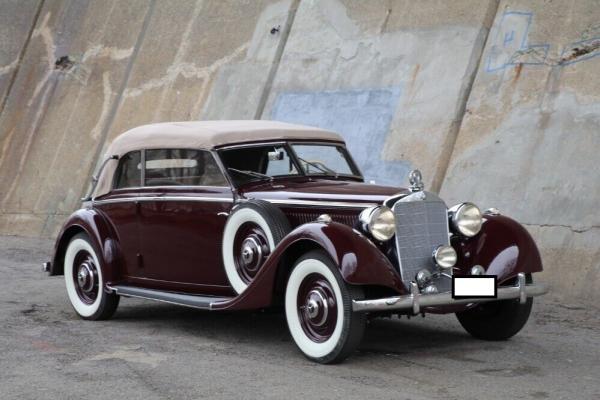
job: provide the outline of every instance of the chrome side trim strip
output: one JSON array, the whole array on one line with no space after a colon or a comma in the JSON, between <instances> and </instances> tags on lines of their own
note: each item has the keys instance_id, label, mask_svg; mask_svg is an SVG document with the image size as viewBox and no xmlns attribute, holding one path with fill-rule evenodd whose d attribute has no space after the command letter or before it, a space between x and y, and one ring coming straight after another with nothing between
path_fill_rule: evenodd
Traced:
<instances>
[{"instance_id":1,"label":"chrome side trim strip","mask_svg":"<svg viewBox=\"0 0 600 400\"><path fill-rule=\"evenodd\" d=\"M94 200L93 205L109 204L113 203L134 202L162 201L184 201L207 202L233 202L233 198L210 197L186 196L141 196L137 197L127 197L111 199L101 200Z\"/></svg>"},{"instance_id":2,"label":"chrome side trim strip","mask_svg":"<svg viewBox=\"0 0 600 400\"><path fill-rule=\"evenodd\" d=\"M208 202L234 202L234 198L212 197L188 196L132 196L130 197L126 197L92 201L93 205L97 205L128 202L161 201L185 201ZM377 206L377 203L365 203L339 202L333 201L329 202L325 201L299 200L275 199L260 199L274 204L289 205L317 206L330 207L363 208Z\"/></svg>"},{"instance_id":3,"label":"chrome side trim strip","mask_svg":"<svg viewBox=\"0 0 600 400\"><path fill-rule=\"evenodd\" d=\"M523 285L520 278L517 286L501 287L497 288L497 298L475 298L453 299L451 292L437 294L423 295L409 295L370 300L353 300L353 311L358 312L395 311L411 311L416 314L425 307L451 306L452 305L487 302L512 299L519 299L520 302L529 297L533 297L542 295L548 292L547 286L540 283Z\"/></svg>"},{"instance_id":4,"label":"chrome side trim strip","mask_svg":"<svg viewBox=\"0 0 600 400\"><path fill-rule=\"evenodd\" d=\"M359 208L365 208L380 205L376 203L349 202L329 201L298 200L278 199L260 199L274 204L289 205L300 205L313 206L336 207Z\"/></svg>"}]
</instances>

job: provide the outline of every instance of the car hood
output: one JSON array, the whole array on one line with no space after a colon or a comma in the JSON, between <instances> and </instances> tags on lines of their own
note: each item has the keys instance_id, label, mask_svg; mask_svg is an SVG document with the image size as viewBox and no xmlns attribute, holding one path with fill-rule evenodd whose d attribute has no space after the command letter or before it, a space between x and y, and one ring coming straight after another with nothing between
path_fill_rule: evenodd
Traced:
<instances>
[{"instance_id":1,"label":"car hood","mask_svg":"<svg viewBox=\"0 0 600 400\"><path fill-rule=\"evenodd\" d=\"M387 198L393 195L410 193L407 189L343 180L314 179L301 181L276 181L258 184L241 189L240 194L244 197L250 199L261 199L279 203L303 203L310 204L314 202L325 203L349 203L348 205L366 206L367 205L380 204Z\"/></svg>"}]
</instances>

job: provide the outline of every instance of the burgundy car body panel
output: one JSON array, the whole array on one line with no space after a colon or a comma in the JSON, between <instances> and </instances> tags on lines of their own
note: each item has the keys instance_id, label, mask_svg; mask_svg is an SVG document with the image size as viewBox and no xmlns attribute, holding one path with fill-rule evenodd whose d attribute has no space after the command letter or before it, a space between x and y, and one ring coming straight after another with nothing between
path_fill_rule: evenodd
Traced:
<instances>
[{"instance_id":1,"label":"burgundy car body panel","mask_svg":"<svg viewBox=\"0 0 600 400\"><path fill-rule=\"evenodd\" d=\"M508 217L499 215L485 215L483 225L479 234L472 238L467 238L457 235L453 236L451 243L457 252L458 258L454 275L469 275L471 268L475 265L481 265L486 271L486 275L498 275L498 285L510 283L520 272L527 273L541 272L543 268L539 251L532 237L522 225ZM450 313L462 311L473 306L471 305L457 305L445 307L434 307L423 309L429 313Z\"/></svg>"},{"instance_id":2,"label":"burgundy car body panel","mask_svg":"<svg viewBox=\"0 0 600 400\"><path fill-rule=\"evenodd\" d=\"M468 274L471 267L475 265L482 265L488 275L497 275L499 284L515 277L519 272L532 273L542 271L542 264L539 251L533 239L526 229L519 223L505 216L497 215L485 215L483 225L479 234L472 238L466 238L456 235L451 242L457 251L458 255L457 267L460 271L454 273Z\"/></svg>"},{"instance_id":3,"label":"burgundy car body panel","mask_svg":"<svg viewBox=\"0 0 600 400\"><path fill-rule=\"evenodd\" d=\"M228 296L234 293L228 281L223 267L221 253L221 240L227 216L232 206L233 196L230 187L168 187L119 190L97 199L95 207L105 212L113 223L119 244L127 247L128 255L124 257L124 261L120 281L151 289L174 291L205 295ZM119 219L122 209L128 209L130 213L130 220Z\"/></svg>"},{"instance_id":4,"label":"burgundy car body panel","mask_svg":"<svg viewBox=\"0 0 600 400\"><path fill-rule=\"evenodd\" d=\"M293 203L294 201L307 202L339 202L363 204L380 204L389 196L400 193L410 193L405 189L362 183L351 180L300 176L274 180L274 182L259 182L247 184L239 188L240 195L246 198L254 198ZM320 206L327 208L326 203Z\"/></svg>"},{"instance_id":5,"label":"burgundy car body panel","mask_svg":"<svg viewBox=\"0 0 600 400\"><path fill-rule=\"evenodd\" d=\"M84 231L87 234L100 259L99 261L106 283L110 283L119 279L120 274L123 263L123 257L116 239L116 234L101 211L89 208L82 208L73 213L67 220L63 226L56 240L54 254L51 265L50 275L63 275L63 265L66 248L73 236Z\"/></svg>"},{"instance_id":6,"label":"burgundy car body panel","mask_svg":"<svg viewBox=\"0 0 600 400\"><path fill-rule=\"evenodd\" d=\"M280 265L280 261L284 260L285 252L295 244L300 242L321 248L327 252L339 269L344 280L351 284L384 286L395 290L401 294L407 294L400 277L393 266L385 256L375 245L360 233L343 224L333 222L328 224L318 223L310 223L302 225L291 232L277 247L261 268L254 280L242 294L228 302L218 304L214 309L252 309L266 307L271 305L274 292L275 281L279 267L291 267Z\"/></svg>"}]
</instances>

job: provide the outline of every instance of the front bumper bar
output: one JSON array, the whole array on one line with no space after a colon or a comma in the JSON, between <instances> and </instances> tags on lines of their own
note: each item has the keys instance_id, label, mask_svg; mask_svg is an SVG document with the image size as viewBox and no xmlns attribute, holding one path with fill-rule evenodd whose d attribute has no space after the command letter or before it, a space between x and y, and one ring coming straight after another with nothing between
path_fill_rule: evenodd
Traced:
<instances>
[{"instance_id":1,"label":"front bumper bar","mask_svg":"<svg viewBox=\"0 0 600 400\"><path fill-rule=\"evenodd\" d=\"M435 294L421 294L415 282L411 283L411 295L399 296L370 300L353 300L353 311L358 312L399 311L411 310L415 315L421 312L422 307L434 307L486 302L513 299L519 299L521 304L525 303L528 297L533 297L545 294L548 290L545 284L527 284L525 274L519 272L516 286L498 287L496 298L469 298L453 299L451 292Z\"/></svg>"}]
</instances>

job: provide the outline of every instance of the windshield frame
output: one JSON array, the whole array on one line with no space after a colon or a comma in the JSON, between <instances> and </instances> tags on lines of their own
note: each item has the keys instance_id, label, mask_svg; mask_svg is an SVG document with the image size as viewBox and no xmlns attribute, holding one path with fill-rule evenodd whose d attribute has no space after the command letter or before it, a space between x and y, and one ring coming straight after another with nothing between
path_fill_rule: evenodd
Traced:
<instances>
[{"instance_id":1,"label":"windshield frame","mask_svg":"<svg viewBox=\"0 0 600 400\"><path fill-rule=\"evenodd\" d=\"M300 167L304 176L311 177L336 177L353 178L363 180L365 180L360 170L345 145L346 144L335 142L325 142L303 141L291 141L287 143L296 162ZM338 173L334 174L328 173L307 173L294 148L294 145L304 145L323 146L334 147L341 150L342 155L348 164L352 173L350 174Z\"/></svg>"},{"instance_id":2,"label":"windshield frame","mask_svg":"<svg viewBox=\"0 0 600 400\"><path fill-rule=\"evenodd\" d=\"M217 155L223 172L233 187L241 187L250 184L268 182L268 180L258 178L252 179L245 183L241 184L236 183L236 182L224 161L222 153L231 150L251 147L272 146L280 146L284 148L298 172L297 174L275 175L271 177L270 181L283 179L310 178L344 178L356 180L363 182L364 178L353 158L343 142L325 141L316 141L312 140L308 141L297 140L291 141L279 141L269 142L261 142L227 145L214 149ZM304 145L317 145L335 147L342 149L342 153L353 172L352 174L319 174L307 173L299 160L297 155L293 148L293 144Z\"/></svg>"}]
</instances>

